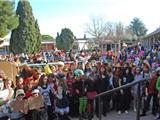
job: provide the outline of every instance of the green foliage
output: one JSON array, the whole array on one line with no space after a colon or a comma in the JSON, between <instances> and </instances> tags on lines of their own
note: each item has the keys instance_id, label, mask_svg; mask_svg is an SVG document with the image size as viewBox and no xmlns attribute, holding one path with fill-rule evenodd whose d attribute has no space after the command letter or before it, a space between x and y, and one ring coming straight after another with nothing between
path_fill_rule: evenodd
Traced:
<instances>
[{"instance_id":1,"label":"green foliage","mask_svg":"<svg viewBox=\"0 0 160 120\"><path fill-rule=\"evenodd\" d=\"M37 42L34 52L39 52L39 51L41 48L42 35L41 35L38 23L38 21L36 19L35 25L37 38Z\"/></svg>"},{"instance_id":2,"label":"green foliage","mask_svg":"<svg viewBox=\"0 0 160 120\"><path fill-rule=\"evenodd\" d=\"M56 39L56 46L58 49L62 49L67 52L68 51L71 49L74 41L74 37L73 32L69 29L67 28L65 28L61 30L61 33L60 36L58 32Z\"/></svg>"},{"instance_id":3,"label":"green foliage","mask_svg":"<svg viewBox=\"0 0 160 120\"><path fill-rule=\"evenodd\" d=\"M14 2L10 0L0 0L0 38L2 38L6 36L11 30L17 27L18 23L18 18L15 13L14 10Z\"/></svg>"},{"instance_id":4,"label":"green foliage","mask_svg":"<svg viewBox=\"0 0 160 120\"><path fill-rule=\"evenodd\" d=\"M30 1L24 0L20 0L18 3L17 9L16 12L19 17L19 24L17 28L13 30L12 30L10 42L10 51L14 53L33 53L39 51L41 42L41 36L38 24L33 15L31 6L29 2Z\"/></svg>"},{"instance_id":5,"label":"green foliage","mask_svg":"<svg viewBox=\"0 0 160 120\"><path fill-rule=\"evenodd\" d=\"M135 17L131 22L129 26L129 29L138 37L140 37L146 35L147 31L147 30L144 24L140 19Z\"/></svg>"},{"instance_id":6,"label":"green foliage","mask_svg":"<svg viewBox=\"0 0 160 120\"><path fill-rule=\"evenodd\" d=\"M53 37L49 35L42 35L42 41L52 41L53 39Z\"/></svg>"}]
</instances>

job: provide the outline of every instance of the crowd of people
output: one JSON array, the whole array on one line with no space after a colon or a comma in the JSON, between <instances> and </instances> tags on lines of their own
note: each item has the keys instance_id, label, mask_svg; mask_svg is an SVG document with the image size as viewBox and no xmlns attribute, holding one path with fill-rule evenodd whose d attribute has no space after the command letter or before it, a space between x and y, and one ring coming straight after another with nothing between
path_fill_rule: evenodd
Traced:
<instances>
[{"instance_id":1,"label":"crowd of people","mask_svg":"<svg viewBox=\"0 0 160 120\"><path fill-rule=\"evenodd\" d=\"M102 52L99 50L95 50L91 52L87 51L82 51L75 57L74 53L70 51L67 56L63 51L59 51L56 53L42 53L24 55L24 54L12 56L12 55L1 56L1 61L6 61L13 62L17 65L19 73L16 76L16 84L13 84L13 80L7 77L3 70L0 70L0 119L4 120L9 118L12 120L53 120L58 118L60 120L69 120L75 117L79 117L79 120L87 119L92 120L95 114L99 118L99 108L98 110L99 100L94 98L98 94L124 85L136 81L146 78L146 81L141 86L141 116L145 116L149 110L155 115L155 119L160 119L160 104L159 106L160 97L160 46L157 42L150 50L146 50L140 45L124 48L116 53L112 51L106 52ZM104 117L112 110L116 110L119 115L123 113L129 114L127 113L132 110L136 112L137 111L138 87L136 84L135 86L123 89L114 93L101 97L102 113ZM37 107L25 107L19 111L12 110L13 102L18 101L35 99L40 96L43 98L42 101L44 105ZM38 66L39 63L45 63L46 65ZM55 62L55 64L50 65L48 62ZM30 63L37 63L32 66L29 66Z\"/></svg>"}]
</instances>

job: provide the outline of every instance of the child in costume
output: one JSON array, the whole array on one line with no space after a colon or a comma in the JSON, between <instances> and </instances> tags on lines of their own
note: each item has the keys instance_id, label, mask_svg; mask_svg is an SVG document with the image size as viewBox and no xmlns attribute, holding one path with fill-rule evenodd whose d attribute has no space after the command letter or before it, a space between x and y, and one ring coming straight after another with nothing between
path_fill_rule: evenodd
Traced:
<instances>
[{"instance_id":1,"label":"child in costume","mask_svg":"<svg viewBox=\"0 0 160 120\"><path fill-rule=\"evenodd\" d=\"M97 94L96 89L96 79L94 75L90 75L86 81L85 80L85 84L87 89L87 96L88 102L87 106L88 120L92 120L94 113L94 98Z\"/></svg>"},{"instance_id":2,"label":"child in costume","mask_svg":"<svg viewBox=\"0 0 160 120\"><path fill-rule=\"evenodd\" d=\"M53 118L53 113L51 105L51 101L50 96L51 88L48 83L48 77L46 75L42 75L39 81L39 86L36 88L41 92L39 93L43 96L45 104L47 107L48 118L52 120Z\"/></svg>"},{"instance_id":3,"label":"child in costume","mask_svg":"<svg viewBox=\"0 0 160 120\"><path fill-rule=\"evenodd\" d=\"M160 68L159 66L156 70L157 74L157 77L156 88L158 91L158 97L157 95L158 99L158 103L160 100ZM155 119L157 120L160 119L160 105L158 106L159 108L159 110Z\"/></svg>"},{"instance_id":4,"label":"child in costume","mask_svg":"<svg viewBox=\"0 0 160 120\"><path fill-rule=\"evenodd\" d=\"M59 113L58 114L58 120L70 120L67 115L69 112L69 102L67 97L64 93L63 95L63 89L60 85L58 88L58 90L56 95L55 108L55 112Z\"/></svg>"},{"instance_id":5,"label":"child in costume","mask_svg":"<svg viewBox=\"0 0 160 120\"><path fill-rule=\"evenodd\" d=\"M75 77L75 81L73 85L73 87L75 91L79 98L79 120L82 120L82 118L86 118L85 112L86 112L87 99L86 96L85 82L83 78L84 73L83 72L81 69L76 69L74 72Z\"/></svg>"},{"instance_id":6,"label":"child in costume","mask_svg":"<svg viewBox=\"0 0 160 120\"><path fill-rule=\"evenodd\" d=\"M68 90L67 88L67 93L66 93L69 100L70 115L72 117L76 116L75 115L74 104L75 100L74 102L74 95L73 88L74 78L73 73L74 72L70 71L67 73L66 84L67 82L67 86Z\"/></svg>"}]
</instances>

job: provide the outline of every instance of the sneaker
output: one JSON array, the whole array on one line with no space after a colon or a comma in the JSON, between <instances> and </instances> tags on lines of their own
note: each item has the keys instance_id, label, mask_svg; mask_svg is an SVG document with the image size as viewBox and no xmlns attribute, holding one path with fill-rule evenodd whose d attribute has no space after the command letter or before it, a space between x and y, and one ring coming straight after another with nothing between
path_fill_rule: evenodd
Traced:
<instances>
[{"instance_id":1,"label":"sneaker","mask_svg":"<svg viewBox=\"0 0 160 120\"><path fill-rule=\"evenodd\" d=\"M157 115L154 120L156 120L160 119L160 115Z\"/></svg>"},{"instance_id":2,"label":"sneaker","mask_svg":"<svg viewBox=\"0 0 160 120\"><path fill-rule=\"evenodd\" d=\"M86 114L82 114L82 118L85 119L87 119L87 115Z\"/></svg>"},{"instance_id":3,"label":"sneaker","mask_svg":"<svg viewBox=\"0 0 160 120\"><path fill-rule=\"evenodd\" d=\"M121 111L118 111L119 116L121 113Z\"/></svg>"},{"instance_id":4,"label":"sneaker","mask_svg":"<svg viewBox=\"0 0 160 120\"><path fill-rule=\"evenodd\" d=\"M146 115L147 114L144 113L140 114L141 117L146 116Z\"/></svg>"},{"instance_id":5,"label":"sneaker","mask_svg":"<svg viewBox=\"0 0 160 120\"><path fill-rule=\"evenodd\" d=\"M79 116L79 120L83 120L82 117L81 113Z\"/></svg>"},{"instance_id":6,"label":"sneaker","mask_svg":"<svg viewBox=\"0 0 160 120\"><path fill-rule=\"evenodd\" d=\"M128 114L128 112L129 111L125 110L125 113Z\"/></svg>"},{"instance_id":7,"label":"sneaker","mask_svg":"<svg viewBox=\"0 0 160 120\"><path fill-rule=\"evenodd\" d=\"M157 114L154 112L152 112L152 115L156 116Z\"/></svg>"}]
</instances>

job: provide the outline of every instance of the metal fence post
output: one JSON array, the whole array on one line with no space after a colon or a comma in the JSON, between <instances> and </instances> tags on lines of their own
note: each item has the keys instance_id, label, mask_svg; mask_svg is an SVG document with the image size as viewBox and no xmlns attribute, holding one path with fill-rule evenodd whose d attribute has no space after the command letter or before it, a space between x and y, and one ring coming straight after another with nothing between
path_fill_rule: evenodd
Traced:
<instances>
[{"instance_id":1,"label":"metal fence post","mask_svg":"<svg viewBox=\"0 0 160 120\"><path fill-rule=\"evenodd\" d=\"M138 97L137 110L136 120L140 120L140 107L141 97L140 99L141 95L140 97L141 91L140 92L141 88L140 90L141 83L138 83L138 96L136 97Z\"/></svg>"},{"instance_id":2,"label":"metal fence post","mask_svg":"<svg viewBox=\"0 0 160 120\"><path fill-rule=\"evenodd\" d=\"M99 120L102 120L101 115L101 96L98 97L99 107Z\"/></svg>"}]
</instances>

